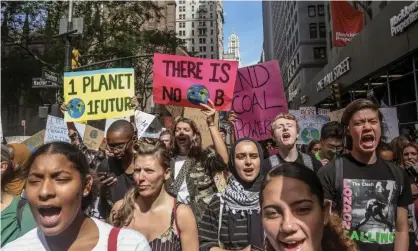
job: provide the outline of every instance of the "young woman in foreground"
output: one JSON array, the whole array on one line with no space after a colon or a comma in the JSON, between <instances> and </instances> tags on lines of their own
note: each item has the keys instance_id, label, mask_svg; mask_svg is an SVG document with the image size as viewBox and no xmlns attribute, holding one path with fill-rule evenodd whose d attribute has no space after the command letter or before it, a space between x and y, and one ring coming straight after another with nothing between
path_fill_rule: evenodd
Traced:
<instances>
[{"instance_id":1,"label":"young woman in foreground","mask_svg":"<svg viewBox=\"0 0 418 251\"><path fill-rule=\"evenodd\" d=\"M84 250L107 251L112 226L85 215L84 211L91 207L94 200L93 190L94 184L86 158L78 148L68 143L60 142L54 142L42 146L33 154L29 161L27 179L25 190L30 207L36 221L37 227L20 238L6 245L2 250L37 251L46 250L50 251L73 250L79 251ZM135 250L139 251L150 250L146 239L140 234L132 230L123 229L117 234L113 234L109 244L117 244L117 251L128 251Z\"/></svg>"},{"instance_id":2,"label":"young woman in foreground","mask_svg":"<svg viewBox=\"0 0 418 251\"><path fill-rule=\"evenodd\" d=\"M286 251L290 250L307 251L353 251L357 250L354 243L345 238L340 218L334 215L330 216L330 204L324 201L324 195L322 186L319 179L313 171L301 164L297 163L285 163L271 170L268 174L261 188L260 195L260 203L262 211L262 220L266 237L266 251Z\"/></svg>"}]
</instances>

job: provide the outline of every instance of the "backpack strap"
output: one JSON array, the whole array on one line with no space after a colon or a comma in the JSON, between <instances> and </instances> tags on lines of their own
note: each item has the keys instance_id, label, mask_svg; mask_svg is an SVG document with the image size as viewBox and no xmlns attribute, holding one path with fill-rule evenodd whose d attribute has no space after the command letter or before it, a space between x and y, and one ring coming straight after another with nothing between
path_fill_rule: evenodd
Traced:
<instances>
[{"instance_id":1,"label":"backpack strap","mask_svg":"<svg viewBox=\"0 0 418 251\"><path fill-rule=\"evenodd\" d=\"M222 242L220 240L220 234L222 225L223 211L224 206L224 202L221 196L220 197L220 208L219 213L218 230L218 244L220 248L223 248L224 247Z\"/></svg>"},{"instance_id":2,"label":"backpack strap","mask_svg":"<svg viewBox=\"0 0 418 251\"><path fill-rule=\"evenodd\" d=\"M273 155L269 157L269 160L272 168L274 168L280 164L280 160L277 155L278 154L274 155Z\"/></svg>"},{"instance_id":3,"label":"backpack strap","mask_svg":"<svg viewBox=\"0 0 418 251\"><path fill-rule=\"evenodd\" d=\"M19 228L21 228L21 224L23 215L23 211L26 204L27 204L27 200L22 198L22 199L19 200L17 206L16 213L17 211L16 217Z\"/></svg>"},{"instance_id":4,"label":"backpack strap","mask_svg":"<svg viewBox=\"0 0 418 251\"><path fill-rule=\"evenodd\" d=\"M335 190L335 202L339 202L335 206L338 211L341 209L341 203L343 188L343 178L344 180L343 173L343 157L336 157L335 162L335 178L334 182L335 182L334 186Z\"/></svg>"},{"instance_id":5,"label":"backpack strap","mask_svg":"<svg viewBox=\"0 0 418 251\"><path fill-rule=\"evenodd\" d=\"M304 165L312 170L314 170L313 166L312 159L309 155L299 152L299 154L301 154Z\"/></svg>"},{"instance_id":6,"label":"backpack strap","mask_svg":"<svg viewBox=\"0 0 418 251\"><path fill-rule=\"evenodd\" d=\"M108 251L117 251L117 241L119 233L121 229L119 228L112 228L109 235L108 240Z\"/></svg>"}]
</instances>

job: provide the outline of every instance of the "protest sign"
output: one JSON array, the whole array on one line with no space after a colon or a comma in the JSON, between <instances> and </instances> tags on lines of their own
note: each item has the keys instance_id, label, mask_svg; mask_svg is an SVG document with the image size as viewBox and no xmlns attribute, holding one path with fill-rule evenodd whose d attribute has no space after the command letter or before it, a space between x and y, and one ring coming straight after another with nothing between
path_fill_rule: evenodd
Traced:
<instances>
[{"instance_id":1,"label":"protest sign","mask_svg":"<svg viewBox=\"0 0 418 251\"><path fill-rule=\"evenodd\" d=\"M84 137L85 132L87 124L86 126L86 124L78 123L74 123L75 126L81 138L83 139Z\"/></svg>"},{"instance_id":2,"label":"protest sign","mask_svg":"<svg viewBox=\"0 0 418 251\"><path fill-rule=\"evenodd\" d=\"M130 117L125 117L121 118L114 118L106 119L105 128L105 138L106 136L107 131L111 124L118 120L125 120L129 122L130 122Z\"/></svg>"},{"instance_id":3,"label":"protest sign","mask_svg":"<svg viewBox=\"0 0 418 251\"><path fill-rule=\"evenodd\" d=\"M204 115L200 109L190 108L185 108L183 117L188 118L192 120L196 123L197 127L199 130L201 135L202 147L204 148L208 146L213 144L212 138L206 120L206 115ZM218 113L216 113L215 118L215 124L217 128L218 126Z\"/></svg>"},{"instance_id":4,"label":"protest sign","mask_svg":"<svg viewBox=\"0 0 418 251\"><path fill-rule=\"evenodd\" d=\"M302 115L314 115L318 114L316 112L316 107L308 106L310 107L300 107L299 109Z\"/></svg>"},{"instance_id":5,"label":"protest sign","mask_svg":"<svg viewBox=\"0 0 418 251\"><path fill-rule=\"evenodd\" d=\"M84 144L88 147L86 148L97 151L101 145L104 137L104 131L100 130L89 125L87 125L85 129L85 131L83 140Z\"/></svg>"},{"instance_id":6,"label":"protest sign","mask_svg":"<svg viewBox=\"0 0 418 251\"><path fill-rule=\"evenodd\" d=\"M145 131L142 135L142 138L147 138L158 139L163 129L163 127L159 120L160 119L153 119L152 122Z\"/></svg>"},{"instance_id":7,"label":"protest sign","mask_svg":"<svg viewBox=\"0 0 418 251\"><path fill-rule=\"evenodd\" d=\"M33 135L29 138L22 142L24 144L27 146L33 147L36 148L40 146L44 143L45 133L45 129Z\"/></svg>"},{"instance_id":8,"label":"protest sign","mask_svg":"<svg viewBox=\"0 0 418 251\"><path fill-rule=\"evenodd\" d=\"M180 116L182 116L184 109L184 107L170 105L166 105L165 107L170 113L174 119Z\"/></svg>"},{"instance_id":9,"label":"protest sign","mask_svg":"<svg viewBox=\"0 0 418 251\"><path fill-rule=\"evenodd\" d=\"M71 143L70 139L68 135L68 129L66 123L65 121L64 123L64 119L57 117L49 115L48 115L45 134L44 143L46 143L56 141L61 141Z\"/></svg>"},{"instance_id":10,"label":"protest sign","mask_svg":"<svg viewBox=\"0 0 418 251\"><path fill-rule=\"evenodd\" d=\"M313 140L320 140L320 134L322 126L329 121L329 120L328 116L322 115L304 115L302 114L298 117L297 117L300 129L299 136L299 137L296 143L299 144L308 144Z\"/></svg>"},{"instance_id":11,"label":"protest sign","mask_svg":"<svg viewBox=\"0 0 418 251\"><path fill-rule=\"evenodd\" d=\"M330 121L336 121L341 122L341 118L345 109L345 108L331 112L328 113L328 114Z\"/></svg>"},{"instance_id":12,"label":"protest sign","mask_svg":"<svg viewBox=\"0 0 418 251\"><path fill-rule=\"evenodd\" d=\"M131 106L131 98L134 97L134 70L129 68L116 68L114 69L108 69L92 71L76 72L68 72L64 73L64 97L66 104L67 110L64 117L66 121L78 121L95 120L130 116L134 114L134 107Z\"/></svg>"},{"instance_id":13,"label":"protest sign","mask_svg":"<svg viewBox=\"0 0 418 251\"><path fill-rule=\"evenodd\" d=\"M135 114L135 119L137 130L137 135L140 139L143 134L151 124L155 118L155 116L141 111L136 111Z\"/></svg>"},{"instance_id":14,"label":"protest sign","mask_svg":"<svg viewBox=\"0 0 418 251\"><path fill-rule=\"evenodd\" d=\"M229 61L188 57L182 56L169 55L154 53L153 86L153 95L154 103L168 105L202 108L198 105L202 103L206 104L209 98L212 100L217 111L225 111L230 110L237 71L238 63L235 61Z\"/></svg>"},{"instance_id":15,"label":"protest sign","mask_svg":"<svg viewBox=\"0 0 418 251\"><path fill-rule=\"evenodd\" d=\"M282 112L288 112L288 108L286 98L284 93L283 84L277 60L243 68L238 70L237 79L234 91L234 95L232 103L232 108L237 116L236 129L237 138L250 137L256 140L262 140L270 138L270 134L271 120L278 114Z\"/></svg>"},{"instance_id":16,"label":"protest sign","mask_svg":"<svg viewBox=\"0 0 418 251\"><path fill-rule=\"evenodd\" d=\"M386 142L390 142L395 137L399 136L399 130L397 112L396 108L379 108L379 109L383 116L383 122L386 126L387 130L385 133L386 138Z\"/></svg>"},{"instance_id":17,"label":"protest sign","mask_svg":"<svg viewBox=\"0 0 418 251\"><path fill-rule=\"evenodd\" d=\"M6 141L8 144L15 143L21 143L27 139L31 138L29 137L31 136L8 136L10 137L5 137Z\"/></svg>"},{"instance_id":18,"label":"protest sign","mask_svg":"<svg viewBox=\"0 0 418 251\"><path fill-rule=\"evenodd\" d=\"M328 116L328 113L330 113L330 109L328 109L318 108L318 113L316 114L320 115L324 115Z\"/></svg>"}]
</instances>

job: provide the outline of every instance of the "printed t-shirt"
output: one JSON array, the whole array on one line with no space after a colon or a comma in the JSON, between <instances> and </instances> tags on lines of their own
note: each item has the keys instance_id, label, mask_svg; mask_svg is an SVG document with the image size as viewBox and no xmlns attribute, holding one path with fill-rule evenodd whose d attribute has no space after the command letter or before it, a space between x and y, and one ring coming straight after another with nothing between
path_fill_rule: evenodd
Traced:
<instances>
[{"instance_id":1,"label":"printed t-shirt","mask_svg":"<svg viewBox=\"0 0 418 251\"><path fill-rule=\"evenodd\" d=\"M333 210L339 211L342 215L343 227L346 235L357 243L360 251L394 250L395 230L395 215L397 206L407 208L412 202L411 190L409 184L406 173L404 173L404 187L399 197L397 196L398 190L394 177L387 163L378 157L376 163L368 165L359 162L350 155L343 157L343 189L340 201L336 201L335 178L335 159L331 161L319 170L318 174L324 189L325 199L333 201Z\"/></svg>"},{"instance_id":2,"label":"printed t-shirt","mask_svg":"<svg viewBox=\"0 0 418 251\"><path fill-rule=\"evenodd\" d=\"M186 204L190 204L190 195L187 188L186 180L185 178L181 186L177 195L177 200L182 203ZM177 179L177 177L180 172L180 171L184 164L187 157L185 156L178 156L175 158L174 179Z\"/></svg>"}]
</instances>

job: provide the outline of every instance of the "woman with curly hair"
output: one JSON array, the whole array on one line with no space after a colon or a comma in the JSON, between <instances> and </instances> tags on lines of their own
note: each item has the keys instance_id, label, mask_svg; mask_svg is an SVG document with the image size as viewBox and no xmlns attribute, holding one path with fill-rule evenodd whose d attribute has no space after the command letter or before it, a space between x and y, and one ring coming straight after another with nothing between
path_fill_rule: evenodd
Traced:
<instances>
[{"instance_id":1,"label":"woman with curly hair","mask_svg":"<svg viewBox=\"0 0 418 251\"><path fill-rule=\"evenodd\" d=\"M110 219L112 224L117 227L127 227L138 231L145 235L153 251L193 251L198 250L198 246L197 225L192 210L185 205L180 203L166 191L165 184L169 177L171 172L169 156L164 146L158 145L154 145L143 143L135 146L136 154L134 161L134 171L133 176L135 183L135 187L128 192L123 199L115 203L112 210Z\"/></svg>"},{"instance_id":2,"label":"woman with curly hair","mask_svg":"<svg viewBox=\"0 0 418 251\"><path fill-rule=\"evenodd\" d=\"M266 240L266 251L273 251L297 250L304 251L353 251L357 250L355 244L344 236L341 220L337 215L330 215L330 202L324 201L324 193L320 180L313 171L301 164L297 163L285 163L270 171L266 177L261 189L259 198L262 212L262 220L267 239Z\"/></svg>"}]
</instances>

